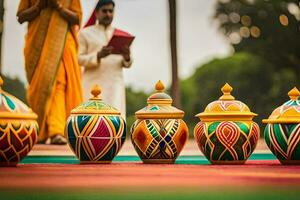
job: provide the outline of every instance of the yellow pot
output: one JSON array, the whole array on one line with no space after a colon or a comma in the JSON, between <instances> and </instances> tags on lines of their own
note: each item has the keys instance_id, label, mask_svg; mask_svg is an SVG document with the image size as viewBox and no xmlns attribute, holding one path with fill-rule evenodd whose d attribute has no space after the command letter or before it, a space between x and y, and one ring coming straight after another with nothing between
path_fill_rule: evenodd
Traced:
<instances>
[{"instance_id":1,"label":"yellow pot","mask_svg":"<svg viewBox=\"0 0 300 200\"><path fill-rule=\"evenodd\" d=\"M257 144L259 136L259 127L255 122L251 121L256 114L251 112L248 106L243 103L243 102L235 100L231 93L233 89L229 84L225 84L222 89L223 94L218 100L211 103L206 107L205 111L196 115L201 121L196 126L194 130L194 135L200 149L209 161L213 164L243 164L250 156L254 150Z\"/></svg>"},{"instance_id":2,"label":"yellow pot","mask_svg":"<svg viewBox=\"0 0 300 200\"><path fill-rule=\"evenodd\" d=\"M16 166L30 151L37 140L38 129L37 116L31 109L18 99L4 91L1 88L3 81L0 76L0 166Z\"/></svg>"},{"instance_id":3,"label":"yellow pot","mask_svg":"<svg viewBox=\"0 0 300 200\"><path fill-rule=\"evenodd\" d=\"M270 149L282 164L296 164L300 165L300 97L300 93L297 88L293 88L288 94L291 99L282 105L274 110L268 119L262 121L267 124L265 128L264 135L266 143Z\"/></svg>"}]
</instances>

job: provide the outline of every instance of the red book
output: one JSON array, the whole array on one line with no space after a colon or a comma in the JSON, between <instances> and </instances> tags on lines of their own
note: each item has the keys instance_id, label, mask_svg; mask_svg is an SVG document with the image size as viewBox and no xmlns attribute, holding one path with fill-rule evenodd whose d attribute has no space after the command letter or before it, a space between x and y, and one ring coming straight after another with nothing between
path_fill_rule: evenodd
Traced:
<instances>
[{"instance_id":1,"label":"red book","mask_svg":"<svg viewBox=\"0 0 300 200\"><path fill-rule=\"evenodd\" d=\"M135 37L128 33L124 31L117 29L115 29L115 30L112 37L109 42L107 46L112 46L113 48L112 54L122 54L122 49L126 46L130 47L130 46L135 38Z\"/></svg>"}]
</instances>

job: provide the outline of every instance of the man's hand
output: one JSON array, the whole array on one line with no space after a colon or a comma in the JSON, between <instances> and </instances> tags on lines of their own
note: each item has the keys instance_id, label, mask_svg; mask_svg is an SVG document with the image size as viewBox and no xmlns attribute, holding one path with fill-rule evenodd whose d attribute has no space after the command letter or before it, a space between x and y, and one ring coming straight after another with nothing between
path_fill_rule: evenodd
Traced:
<instances>
[{"instance_id":1,"label":"man's hand","mask_svg":"<svg viewBox=\"0 0 300 200\"><path fill-rule=\"evenodd\" d=\"M130 48L127 46L125 46L122 50L122 55L125 61L130 61Z\"/></svg>"},{"instance_id":2,"label":"man's hand","mask_svg":"<svg viewBox=\"0 0 300 200\"><path fill-rule=\"evenodd\" d=\"M106 57L112 53L113 47L109 46L105 46L100 50L102 51L99 51L97 55L97 59L100 60L102 58Z\"/></svg>"}]
</instances>

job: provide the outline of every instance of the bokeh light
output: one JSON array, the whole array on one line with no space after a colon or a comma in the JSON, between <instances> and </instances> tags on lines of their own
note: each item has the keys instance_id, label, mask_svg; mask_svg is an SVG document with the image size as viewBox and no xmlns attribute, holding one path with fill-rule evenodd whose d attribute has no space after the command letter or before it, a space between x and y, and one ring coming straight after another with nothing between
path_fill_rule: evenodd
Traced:
<instances>
[{"instance_id":1,"label":"bokeh light","mask_svg":"<svg viewBox=\"0 0 300 200\"><path fill-rule=\"evenodd\" d=\"M238 13L234 12L233 12L229 14L229 18L232 23L239 23L241 18L240 19L240 15Z\"/></svg>"},{"instance_id":2,"label":"bokeh light","mask_svg":"<svg viewBox=\"0 0 300 200\"><path fill-rule=\"evenodd\" d=\"M234 32L230 34L229 37L230 41L232 44L236 44L240 43L242 38L241 37L239 33L238 32Z\"/></svg>"},{"instance_id":3,"label":"bokeh light","mask_svg":"<svg viewBox=\"0 0 300 200\"><path fill-rule=\"evenodd\" d=\"M250 26L251 24L251 17L247 15L243 15L241 19L241 21L242 25L246 26Z\"/></svg>"},{"instance_id":4,"label":"bokeh light","mask_svg":"<svg viewBox=\"0 0 300 200\"><path fill-rule=\"evenodd\" d=\"M217 16L217 17L220 23L222 24L227 23L229 19L228 20L228 15L224 13L222 13Z\"/></svg>"},{"instance_id":5,"label":"bokeh light","mask_svg":"<svg viewBox=\"0 0 300 200\"><path fill-rule=\"evenodd\" d=\"M300 9L298 5L294 3L289 3L287 7L289 12L293 15L294 15L297 20L300 21Z\"/></svg>"},{"instance_id":6,"label":"bokeh light","mask_svg":"<svg viewBox=\"0 0 300 200\"><path fill-rule=\"evenodd\" d=\"M246 27L244 26L240 28L240 35L245 38L249 38L250 36L250 31L248 27Z\"/></svg>"},{"instance_id":7,"label":"bokeh light","mask_svg":"<svg viewBox=\"0 0 300 200\"><path fill-rule=\"evenodd\" d=\"M259 27L255 26L252 26L250 30L251 36L255 38L256 38L260 37L261 33L261 29L260 31Z\"/></svg>"},{"instance_id":8,"label":"bokeh light","mask_svg":"<svg viewBox=\"0 0 300 200\"><path fill-rule=\"evenodd\" d=\"M289 22L289 20L287 16L283 14L282 13L279 17L279 19L280 23L284 26L288 26Z\"/></svg>"}]
</instances>

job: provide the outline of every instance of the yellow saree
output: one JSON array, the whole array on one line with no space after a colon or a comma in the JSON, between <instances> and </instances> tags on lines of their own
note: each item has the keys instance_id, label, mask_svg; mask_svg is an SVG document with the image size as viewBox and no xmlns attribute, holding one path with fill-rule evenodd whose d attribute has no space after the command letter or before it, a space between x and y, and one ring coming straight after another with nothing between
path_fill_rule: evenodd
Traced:
<instances>
[{"instance_id":1,"label":"yellow saree","mask_svg":"<svg viewBox=\"0 0 300 200\"><path fill-rule=\"evenodd\" d=\"M77 61L77 34L74 27L70 27L67 21L60 16L58 12L50 8L43 9L39 16L28 24L28 31L25 40L26 40L24 49L26 74L29 85L27 93L29 104L34 112L38 114L38 120L40 128L39 140L44 142L47 138L57 134L63 134L66 118L69 114L72 108L73 108L82 102L82 93L80 72L80 68ZM63 6L77 13L82 18L80 0L60 0ZM21 0L19 6L18 12L30 8L38 0Z\"/></svg>"}]
</instances>

